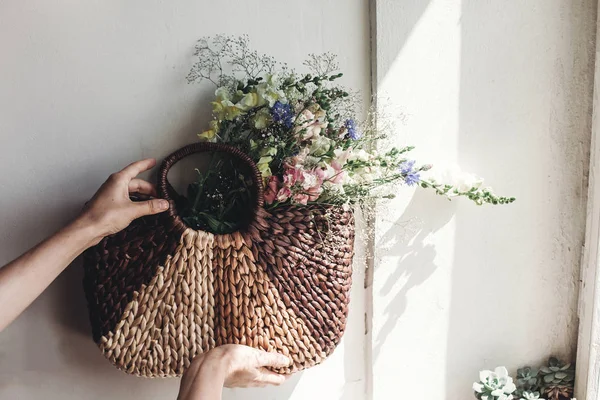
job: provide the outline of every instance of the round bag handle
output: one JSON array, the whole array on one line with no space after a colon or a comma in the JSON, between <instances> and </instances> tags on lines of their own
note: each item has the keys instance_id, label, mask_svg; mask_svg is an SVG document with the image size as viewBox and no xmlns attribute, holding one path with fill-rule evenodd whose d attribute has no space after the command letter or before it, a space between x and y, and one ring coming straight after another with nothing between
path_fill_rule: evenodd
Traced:
<instances>
[{"instance_id":1,"label":"round bag handle","mask_svg":"<svg viewBox=\"0 0 600 400\"><path fill-rule=\"evenodd\" d=\"M255 189L255 200L252 209L253 216L256 216L259 210L264 207L264 202L262 176L255 163L247 154L235 147L221 143L203 142L199 142L185 146L169 155L161 163L158 174L158 183L157 188L159 197L167 200L171 203L171 207L168 212L175 220L176 222L185 226L185 224L177 214L173 204L174 201L178 195L169 182L167 178L168 173L172 166L182 159L193 154L209 152L218 152L230 154L237 158L250 168L252 174L251 178Z\"/></svg>"}]
</instances>

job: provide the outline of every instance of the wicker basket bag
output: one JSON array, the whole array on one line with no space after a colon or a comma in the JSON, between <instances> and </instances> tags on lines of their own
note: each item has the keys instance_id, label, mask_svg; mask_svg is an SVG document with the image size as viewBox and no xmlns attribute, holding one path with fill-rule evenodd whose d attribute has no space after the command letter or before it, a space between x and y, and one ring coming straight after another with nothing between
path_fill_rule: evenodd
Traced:
<instances>
[{"instance_id":1,"label":"wicker basket bag","mask_svg":"<svg viewBox=\"0 0 600 400\"><path fill-rule=\"evenodd\" d=\"M108 360L127 373L149 377L180 376L196 355L223 344L242 344L292 357L293 365L279 372L290 373L316 365L330 355L340 340L345 328L348 309L354 239L354 222L352 213L339 207L325 206L281 206L268 211L264 209L262 178L255 164L246 154L230 146L211 143L197 143L183 148L167 157L160 167L158 179L159 196L171 201L171 209L165 213L138 219L123 231L106 238L84 254L84 282L94 339ZM217 235L188 227L178 215L173 201L176 195L166 178L172 165L188 155L201 152L227 152L249 167L252 173L255 202L249 212L249 223L242 230L229 234Z\"/></svg>"}]
</instances>

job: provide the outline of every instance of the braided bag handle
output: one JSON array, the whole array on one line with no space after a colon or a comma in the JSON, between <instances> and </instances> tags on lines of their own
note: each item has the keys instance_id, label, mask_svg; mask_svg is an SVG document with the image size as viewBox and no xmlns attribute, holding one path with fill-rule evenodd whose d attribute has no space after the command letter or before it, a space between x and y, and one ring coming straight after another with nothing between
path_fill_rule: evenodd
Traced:
<instances>
[{"instance_id":1,"label":"braided bag handle","mask_svg":"<svg viewBox=\"0 0 600 400\"><path fill-rule=\"evenodd\" d=\"M183 147L167 156L163 161L159 169L157 188L159 196L169 201L171 205L168 213L175 226L183 227L187 227L183 220L178 216L175 204L176 192L168 181L168 173L172 166L184 158L194 154L210 152L215 153L226 153L231 155L240 160L244 164L250 168L251 174L254 202L251 209L252 220L264 206L264 201L262 176L253 160L245 153L239 149L229 145L219 143L203 142L198 142Z\"/></svg>"}]
</instances>

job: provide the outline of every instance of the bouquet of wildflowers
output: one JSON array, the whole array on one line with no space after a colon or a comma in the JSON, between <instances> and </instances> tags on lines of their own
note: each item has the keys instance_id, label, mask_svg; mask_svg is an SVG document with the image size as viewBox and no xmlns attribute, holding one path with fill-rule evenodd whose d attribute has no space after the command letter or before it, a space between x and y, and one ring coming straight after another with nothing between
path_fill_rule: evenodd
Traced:
<instances>
[{"instance_id":1,"label":"bouquet of wildflowers","mask_svg":"<svg viewBox=\"0 0 600 400\"><path fill-rule=\"evenodd\" d=\"M208 129L199 135L200 140L225 143L236 147L247 153L256 163L263 177L265 204L269 207L290 204L300 205L317 204L343 205L359 203L374 197L392 197L391 193L378 189L393 183L420 186L433 189L439 194L450 197L465 196L478 203L503 204L513 202L514 198L495 196L490 188L482 188L480 181L475 180L469 185L455 185L424 179L421 174L432 165L419 165L407 155L414 147L393 148L381 153L376 151L376 141L384 138L390 132L384 132L372 111L362 123L356 116L357 96L336 83L342 77L333 54L310 55L305 64L309 72L297 73L272 58L250 49L247 37L218 36L200 40L196 47L197 60L188 76L188 82L209 81L217 86L212 106L213 118Z\"/></svg>"}]
</instances>

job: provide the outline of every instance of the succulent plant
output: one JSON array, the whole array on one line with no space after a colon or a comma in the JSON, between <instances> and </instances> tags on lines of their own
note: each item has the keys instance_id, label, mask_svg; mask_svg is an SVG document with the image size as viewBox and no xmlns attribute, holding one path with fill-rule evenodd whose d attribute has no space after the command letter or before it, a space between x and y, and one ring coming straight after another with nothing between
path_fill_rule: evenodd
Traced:
<instances>
[{"instance_id":1,"label":"succulent plant","mask_svg":"<svg viewBox=\"0 0 600 400\"><path fill-rule=\"evenodd\" d=\"M534 393L539 391L540 387L539 369L527 366L517 370L517 378L516 383L517 391L515 392L517 396L525 397L523 395L525 392Z\"/></svg>"},{"instance_id":2,"label":"succulent plant","mask_svg":"<svg viewBox=\"0 0 600 400\"><path fill-rule=\"evenodd\" d=\"M480 372L480 382L476 382L473 384L473 388L476 398L482 400L512 400L513 398L512 394L516 389L516 387L506 368L504 367L498 367L493 371L485 370Z\"/></svg>"},{"instance_id":3,"label":"succulent plant","mask_svg":"<svg viewBox=\"0 0 600 400\"><path fill-rule=\"evenodd\" d=\"M555 400L570 399L573 393L574 388L575 370L570 363L565 363L554 357L550 357L547 366L540 368L539 374L540 378L540 383L543 393L547 396L549 400Z\"/></svg>"},{"instance_id":4,"label":"succulent plant","mask_svg":"<svg viewBox=\"0 0 600 400\"><path fill-rule=\"evenodd\" d=\"M545 400L540 397L540 392L536 391L535 392L529 391L523 391L520 396L520 400Z\"/></svg>"}]
</instances>

